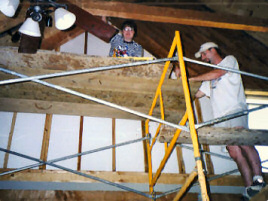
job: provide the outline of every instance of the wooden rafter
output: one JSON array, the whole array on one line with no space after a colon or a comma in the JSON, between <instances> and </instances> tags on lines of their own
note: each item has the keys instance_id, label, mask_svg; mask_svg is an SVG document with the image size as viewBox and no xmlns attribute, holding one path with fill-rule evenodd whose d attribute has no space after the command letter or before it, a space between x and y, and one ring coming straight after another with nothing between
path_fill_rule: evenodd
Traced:
<instances>
[{"instance_id":1,"label":"wooden rafter","mask_svg":"<svg viewBox=\"0 0 268 201\"><path fill-rule=\"evenodd\" d=\"M263 19L259 19L239 16L235 15L225 15L207 12L203 12L199 11L182 9L177 9L166 7L146 6L132 3L99 1L87 1L89 0L75 1L74 0L68 1L61 1L66 2L73 6L68 9L75 10L79 10L84 12L75 14L84 15L86 11L96 16L108 16L122 18L128 18L137 20L157 22L172 23L188 25L195 26L199 26L219 28L228 29L243 30L263 32L267 32L268 30L267 24L268 24L267 20ZM23 22L25 17L25 13L29 5L28 3L22 3L19 11L17 16L13 18L8 18L1 14L0 15L0 33L13 27ZM84 19L78 16L80 21L84 22L89 19ZM80 25L82 26L86 26L85 22Z\"/></svg>"},{"instance_id":2,"label":"wooden rafter","mask_svg":"<svg viewBox=\"0 0 268 201\"><path fill-rule=\"evenodd\" d=\"M72 39L76 37L84 32L84 30L78 27L76 27L68 31L60 31L55 28L51 28L45 29L44 36L43 41L42 39L41 49L51 50L55 49Z\"/></svg>"},{"instance_id":3,"label":"wooden rafter","mask_svg":"<svg viewBox=\"0 0 268 201\"><path fill-rule=\"evenodd\" d=\"M0 33L1 33L10 29L17 26L17 25L21 24L25 20L26 12L29 6L29 3L26 1L23 2L25 3L21 3L19 8L18 8L17 12L15 16L11 18L10 17L6 17L4 14L0 13Z\"/></svg>"},{"instance_id":4,"label":"wooden rafter","mask_svg":"<svg viewBox=\"0 0 268 201\"><path fill-rule=\"evenodd\" d=\"M185 25L198 26L218 28L228 29L243 30L264 32L268 32L267 20L259 19L255 19L236 16L229 16L217 14L213 13L190 10L169 8L165 7L161 7L147 6L129 3L117 2L111 2L93 1L83 0L82 7L85 10L96 16L108 16L121 18L125 18L146 21L181 24Z\"/></svg>"}]
</instances>

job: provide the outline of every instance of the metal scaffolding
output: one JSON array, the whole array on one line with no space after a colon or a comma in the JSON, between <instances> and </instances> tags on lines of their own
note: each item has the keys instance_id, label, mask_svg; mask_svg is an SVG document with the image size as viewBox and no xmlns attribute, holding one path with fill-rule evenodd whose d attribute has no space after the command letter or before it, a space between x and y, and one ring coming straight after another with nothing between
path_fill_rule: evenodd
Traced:
<instances>
[{"instance_id":1,"label":"metal scaffolding","mask_svg":"<svg viewBox=\"0 0 268 201\"><path fill-rule=\"evenodd\" d=\"M39 159L2 148L0 150L4 152L32 160L38 163L13 170L0 173L1 176L32 168L45 164L56 167L60 169L98 181L127 191L133 192L151 199L155 200L165 195L179 191L174 200L179 200L197 176L201 190L202 201L209 201L207 182L203 163L201 159L202 154L214 154L212 153L201 150L198 142L197 129L203 126L221 122L235 117L248 114L250 112L267 107L267 105L250 110L244 111L199 124L195 124L194 120L194 116L189 89L188 80L184 63L184 61L196 63L208 66L214 68L218 68L265 80L268 81L267 77L252 74L240 71L236 71L202 62L200 62L183 57L181 41L179 31L175 31L175 36L169 53L166 59L157 59L150 61L142 61L125 64L110 66L87 69L51 74L28 77L22 74L0 67L0 71L20 77L21 78L0 81L0 85L23 82L27 81L31 81L89 100L139 116L147 119L145 125L146 137L130 141L83 152L81 153L63 157L48 161L43 161ZM106 101L72 90L40 80L41 79L72 75L77 74L86 73L137 66L147 64L158 63L161 62L166 62L150 109L149 114L144 114L116 104ZM138 142L146 140L147 147L149 186L149 194L133 189L117 183L113 183L109 181L55 164L57 162L80 156L85 155L112 148L126 145ZM154 189L158 179L174 148L182 130L190 133L192 140L194 156L196 167L189 176L185 183L181 188L177 188L158 195L155 194ZM178 61L180 65L182 82L186 105L186 112L178 125L170 122L165 121L164 110L161 88L165 78L169 65L171 61ZM173 127L177 129L170 143L166 145L165 154L155 174L152 171L152 150L161 127L164 124ZM151 121L158 122L159 125L154 136L150 137L149 122ZM160 105L161 119L151 116L156 105L157 99L159 99ZM211 180L238 171L234 170L208 179ZM222 156L218 154L213 155L229 160L233 160L228 157ZM173 56L177 49L177 56L173 58ZM184 125L188 122L188 126ZM187 148L184 145L179 145Z\"/></svg>"}]
</instances>

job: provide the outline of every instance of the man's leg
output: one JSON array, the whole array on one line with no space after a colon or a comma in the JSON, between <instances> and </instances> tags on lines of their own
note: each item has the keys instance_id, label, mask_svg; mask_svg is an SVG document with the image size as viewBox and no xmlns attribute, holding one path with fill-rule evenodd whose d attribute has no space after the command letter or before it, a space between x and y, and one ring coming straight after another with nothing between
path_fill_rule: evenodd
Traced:
<instances>
[{"instance_id":1,"label":"man's leg","mask_svg":"<svg viewBox=\"0 0 268 201\"><path fill-rule=\"evenodd\" d=\"M258 152L254 146L241 146L242 149L245 154L244 154L247 158L248 159L248 163L249 163L252 169L254 176L256 175L260 175L261 177L262 173L262 170L260 158Z\"/></svg>"},{"instance_id":2,"label":"man's leg","mask_svg":"<svg viewBox=\"0 0 268 201\"><path fill-rule=\"evenodd\" d=\"M241 150L242 149L245 156L247 157L249 165L250 165L253 172L253 183L250 188L252 192L250 192L255 194L257 193L263 188L267 185L266 184L263 177L262 176L262 170L260 158L258 152L254 146L241 146Z\"/></svg>"},{"instance_id":3,"label":"man's leg","mask_svg":"<svg viewBox=\"0 0 268 201\"><path fill-rule=\"evenodd\" d=\"M245 186L247 187L251 186L252 182L252 176L251 169L249 165L247 160L243 154L242 151L241 147L237 146L227 146L227 149L231 158L235 161L237 165L243 179L244 183Z\"/></svg>"}]
</instances>

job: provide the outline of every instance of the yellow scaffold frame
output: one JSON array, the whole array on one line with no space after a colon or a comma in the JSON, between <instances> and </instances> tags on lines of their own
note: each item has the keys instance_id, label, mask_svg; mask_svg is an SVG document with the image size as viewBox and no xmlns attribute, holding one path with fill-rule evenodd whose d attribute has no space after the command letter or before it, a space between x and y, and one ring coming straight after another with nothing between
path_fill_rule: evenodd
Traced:
<instances>
[{"instance_id":1,"label":"yellow scaffold frame","mask_svg":"<svg viewBox=\"0 0 268 201\"><path fill-rule=\"evenodd\" d=\"M179 31L175 31L175 36L168 55L168 58L171 58L174 54L176 47L177 49L178 59L180 67L181 72L181 76L186 105L186 111L184 115L179 124L181 125L185 125L188 119L189 122L190 132L193 146L196 165L197 170L193 170L186 182L174 199L174 201L180 199L182 195L186 192L187 188L192 182L198 174L199 185L200 184L202 200L205 201L209 201L207 190L206 180L203 168L197 135L196 129L195 128L194 117L187 78L185 66L183 58L182 47L181 42L180 35ZM161 124L159 124L155 135L152 139L151 143L147 140L148 169L149 181L149 189L151 194L153 194L155 185L164 167L176 144L176 142L180 134L181 130L177 129L169 145L166 142L165 147L165 154L155 174L153 176L152 169L152 149L155 143L160 130ZM168 68L171 62L166 60L163 72L161 76L151 108L148 114L151 116L155 107L158 97L160 103L161 117L164 121L164 109L161 88L165 78ZM145 130L148 135L149 133L149 119L147 119L145 123Z\"/></svg>"}]
</instances>

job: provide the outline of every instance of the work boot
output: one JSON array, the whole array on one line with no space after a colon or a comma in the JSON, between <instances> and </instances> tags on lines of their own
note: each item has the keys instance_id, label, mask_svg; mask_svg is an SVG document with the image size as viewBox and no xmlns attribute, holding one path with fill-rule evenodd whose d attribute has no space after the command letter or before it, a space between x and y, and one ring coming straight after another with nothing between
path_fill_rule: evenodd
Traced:
<instances>
[{"instance_id":1,"label":"work boot","mask_svg":"<svg viewBox=\"0 0 268 201\"><path fill-rule=\"evenodd\" d=\"M245 188L245 191L243 195L243 199L246 201L249 200L261 191L266 185L265 181L262 179L256 179L251 186Z\"/></svg>"},{"instance_id":2,"label":"work boot","mask_svg":"<svg viewBox=\"0 0 268 201\"><path fill-rule=\"evenodd\" d=\"M253 180L253 184L251 186L252 189L258 191L262 191L260 190L266 186L266 184L263 178L261 177L256 177L256 179L254 178L256 180Z\"/></svg>"}]
</instances>

